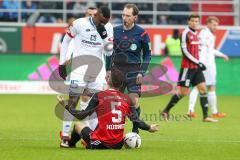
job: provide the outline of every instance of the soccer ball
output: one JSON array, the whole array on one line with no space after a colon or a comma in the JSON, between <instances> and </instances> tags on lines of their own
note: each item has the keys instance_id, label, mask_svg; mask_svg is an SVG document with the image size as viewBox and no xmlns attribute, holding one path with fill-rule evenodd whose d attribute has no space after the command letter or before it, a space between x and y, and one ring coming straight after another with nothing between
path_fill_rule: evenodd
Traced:
<instances>
[{"instance_id":1,"label":"soccer ball","mask_svg":"<svg viewBox=\"0 0 240 160\"><path fill-rule=\"evenodd\" d=\"M141 138L138 134L133 132L130 132L126 134L124 140L124 144L125 148L129 149L134 148L139 148L141 145Z\"/></svg>"}]
</instances>

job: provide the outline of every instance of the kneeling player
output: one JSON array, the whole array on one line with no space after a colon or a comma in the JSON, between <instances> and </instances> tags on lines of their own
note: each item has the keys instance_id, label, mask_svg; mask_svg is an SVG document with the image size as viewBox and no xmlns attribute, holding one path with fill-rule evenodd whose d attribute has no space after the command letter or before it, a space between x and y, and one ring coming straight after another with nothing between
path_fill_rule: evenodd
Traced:
<instances>
[{"instance_id":1,"label":"kneeling player","mask_svg":"<svg viewBox=\"0 0 240 160\"><path fill-rule=\"evenodd\" d=\"M76 143L82 138L87 144L86 148L91 149L121 149L123 145L124 141L124 131L125 119L127 115L133 123L143 130L146 130L150 132L155 132L159 130L157 124L148 125L143 121L139 119L138 114L135 107L131 105L131 100L125 95L118 90L122 85L123 80L123 76L121 72L117 69L113 69L108 82L110 89L97 93L91 99L89 104L85 110L79 111L71 108L69 109L64 103L62 97L57 97L62 105L66 106L66 109L77 118L81 120L95 112L97 116L98 121L98 125L94 131L93 131L87 126L80 122L76 123L71 135L71 138L68 144L68 147L75 147Z\"/></svg>"}]
</instances>

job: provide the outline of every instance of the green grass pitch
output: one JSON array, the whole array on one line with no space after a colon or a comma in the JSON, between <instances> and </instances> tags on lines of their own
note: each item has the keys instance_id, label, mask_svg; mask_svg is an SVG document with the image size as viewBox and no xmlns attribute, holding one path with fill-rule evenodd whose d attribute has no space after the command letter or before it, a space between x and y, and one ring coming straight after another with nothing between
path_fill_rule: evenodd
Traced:
<instances>
[{"instance_id":1,"label":"green grass pitch","mask_svg":"<svg viewBox=\"0 0 240 160\"><path fill-rule=\"evenodd\" d=\"M191 120L184 117L187 111L187 106L188 96L178 103L171 113L175 114L174 118L169 122L165 122L160 119L159 113L170 99L170 96L161 96L141 99L142 113L142 118L150 123L158 123L160 126L160 132L153 134L147 132L141 131L140 135L142 139L142 148L131 150L124 149L120 150L110 150L100 151L86 150L82 148L80 143L76 149L63 149L59 148L59 133L62 123L54 114L54 108L57 103L56 96L36 95L0 95L0 160L45 160L49 159L60 160L64 159L69 160L88 159L92 159L134 160L146 159L171 160L240 160L240 105L239 96L219 96L218 101L219 107L221 111L227 113L227 117L221 120L217 123L203 123L201 120L201 110L199 105L195 106L199 117ZM130 131L131 123L128 122L126 131Z\"/></svg>"}]
</instances>

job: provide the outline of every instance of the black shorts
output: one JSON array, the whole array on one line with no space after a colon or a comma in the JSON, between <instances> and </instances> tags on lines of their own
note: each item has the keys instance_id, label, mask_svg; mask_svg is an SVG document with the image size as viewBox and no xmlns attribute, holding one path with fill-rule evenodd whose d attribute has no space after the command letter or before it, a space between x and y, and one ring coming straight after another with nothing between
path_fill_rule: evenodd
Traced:
<instances>
[{"instance_id":1,"label":"black shorts","mask_svg":"<svg viewBox=\"0 0 240 160\"><path fill-rule=\"evenodd\" d=\"M91 141L90 135L93 131L88 127L86 127L82 129L81 133L83 140L87 143L87 147L85 148L90 149L121 149L124 143L123 139L121 142L120 142L116 144L112 145L108 145L104 144L100 141L99 140Z\"/></svg>"},{"instance_id":2,"label":"black shorts","mask_svg":"<svg viewBox=\"0 0 240 160\"><path fill-rule=\"evenodd\" d=\"M204 77L203 72L200 68L196 69L182 68L181 68L178 80L178 86L186 87L188 88L192 86L195 86L203 82L205 82L205 78Z\"/></svg>"},{"instance_id":3,"label":"black shorts","mask_svg":"<svg viewBox=\"0 0 240 160\"><path fill-rule=\"evenodd\" d=\"M136 93L140 96L139 97L141 96L141 86L140 84L136 84L136 77L133 78L128 80L125 80L119 90L123 93L124 93L127 88L128 94L131 93Z\"/></svg>"}]
</instances>

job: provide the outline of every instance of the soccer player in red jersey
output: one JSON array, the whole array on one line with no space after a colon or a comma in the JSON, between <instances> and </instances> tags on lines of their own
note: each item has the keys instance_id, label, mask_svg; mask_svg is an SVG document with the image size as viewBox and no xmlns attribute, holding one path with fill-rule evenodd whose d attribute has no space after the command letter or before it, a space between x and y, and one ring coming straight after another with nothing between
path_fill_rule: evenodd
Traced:
<instances>
[{"instance_id":1,"label":"soccer player in red jersey","mask_svg":"<svg viewBox=\"0 0 240 160\"><path fill-rule=\"evenodd\" d=\"M197 28L198 28L199 22L200 17L197 15L190 15L188 18L188 26L182 33L180 38L181 42L181 47L182 53L183 55L181 64L181 68L178 80L178 85L180 88L178 92L179 93L174 94L165 109L163 110L162 115L165 120L168 120L170 110L174 107L177 102L184 96L189 94L189 87L194 86L196 86L199 91L200 95L200 101L202 109L203 115L203 121L206 122L218 122L215 119L208 117L208 103L206 86L204 77L203 72L206 68L204 64L202 64L199 60L199 40Z\"/></svg>"},{"instance_id":2,"label":"soccer player in red jersey","mask_svg":"<svg viewBox=\"0 0 240 160\"><path fill-rule=\"evenodd\" d=\"M76 143L82 138L87 144L86 148L91 149L121 149L124 143L124 129L125 121L126 117L129 117L131 121L141 129L146 130L150 132L155 132L159 130L157 124L148 125L143 121L139 119L137 109L131 103L130 98L119 91L119 89L123 83L123 74L117 69L112 69L108 82L110 89L96 93L91 99L89 104L86 109L81 111L70 108L66 105L61 97L58 98L61 104L74 116L78 119L81 120L95 112L97 116L98 121L98 125L93 132L88 126L81 122L77 122L75 125L71 135L71 138L68 144L69 147L75 147Z\"/></svg>"}]
</instances>

